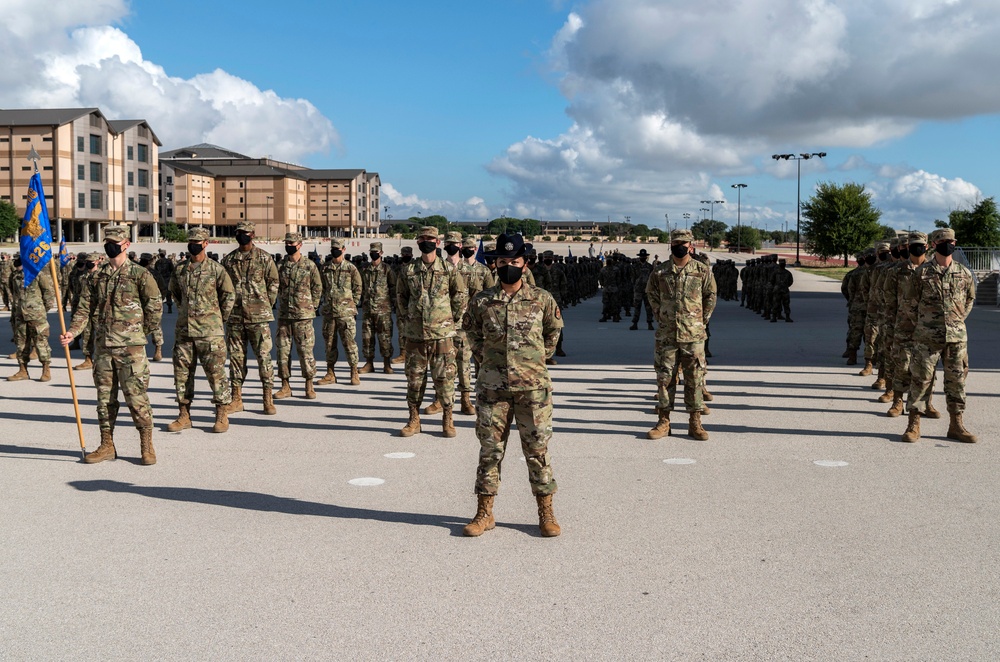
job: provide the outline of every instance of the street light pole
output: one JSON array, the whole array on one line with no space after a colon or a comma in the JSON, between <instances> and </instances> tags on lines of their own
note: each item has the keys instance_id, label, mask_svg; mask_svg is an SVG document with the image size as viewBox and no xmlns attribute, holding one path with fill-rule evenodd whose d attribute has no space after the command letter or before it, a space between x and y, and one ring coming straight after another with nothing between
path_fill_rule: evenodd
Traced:
<instances>
[{"instance_id":1,"label":"street light pole","mask_svg":"<svg viewBox=\"0 0 1000 662\"><path fill-rule=\"evenodd\" d=\"M701 204L710 204L710 210L711 220L714 221L714 204L723 204L726 202L723 200L700 200Z\"/></svg>"},{"instance_id":2,"label":"street light pole","mask_svg":"<svg viewBox=\"0 0 1000 662\"><path fill-rule=\"evenodd\" d=\"M669 215L670 214L666 213L664 214L665 220L665 225L667 233L669 234L670 230L669 223Z\"/></svg>"},{"instance_id":3,"label":"street light pole","mask_svg":"<svg viewBox=\"0 0 1000 662\"><path fill-rule=\"evenodd\" d=\"M785 154L776 154L771 156L775 160L795 160L797 163L797 190L796 249L796 260L794 266L801 267L800 254L800 226L801 204L801 161L810 159L814 157L819 158L823 158L827 155L824 151L815 153Z\"/></svg>"},{"instance_id":4,"label":"street light pole","mask_svg":"<svg viewBox=\"0 0 1000 662\"><path fill-rule=\"evenodd\" d=\"M738 254L742 253L741 247L742 234L741 225L741 193L742 189L746 188L748 184L742 183L730 185L731 187L737 189L738 193L738 226L737 230L738 248Z\"/></svg>"},{"instance_id":5,"label":"street light pole","mask_svg":"<svg viewBox=\"0 0 1000 662\"><path fill-rule=\"evenodd\" d=\"M688 229L688 224L692 214L684 212L686 213L683 213L683 217L685 220L685 229Z\"/></svg>"}]
</instances>

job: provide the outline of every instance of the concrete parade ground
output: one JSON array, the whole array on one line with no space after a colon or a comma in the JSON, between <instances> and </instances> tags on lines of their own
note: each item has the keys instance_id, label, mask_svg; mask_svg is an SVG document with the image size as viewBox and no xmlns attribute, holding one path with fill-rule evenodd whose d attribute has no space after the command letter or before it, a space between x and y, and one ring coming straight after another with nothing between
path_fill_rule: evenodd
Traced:
<instances>
[{"instance_id":1,"label":"concrete parade ground","mask_svg":"<svg viewBox=\"0 0 1000 662\"><path fill-rule=\"evenodd\" d=\"M719 301L711 331L709 442L691 440L683 411L673 414L674 435L656 442L644 437L654 423L653 331L629 331L629 321L600 324L600 296L564 311L566 357L554 368L555 432L550 449L558 489L553 506L564 533L543 540L515 431L495 509L498 528L472 540L460 533L475 511L473 488L478 450L473 417L456 415L457 439L441 437L441 416L422 416L424 433L405 439L396 435L407 419L404 374L371 374L351 388L343 358L337 368L341 384L318 387L319 399L306 401L295 362L292 399L277 401L278 416L261 416L260 383L252 363L245 393L247 412L231 415L229 433L211 434L214 410L200 369L192 413L195 429L173 434L162 430L176 415L170 357L176 312L164 316L166 361L151 364L157 465L139 467L139 439L123 404L116 433L118 461L82 465L57 317L52 314L53 382L41 384L37 361L29 366L32 382L0 382L0 523L0 658L15 660L988 660L1000 657L1000 399L1000 310L978 306L971 316L967 425L981 443L967 446L944 438L949 420L924 420L918 444L900 443L907 417L889 419L868 378L843 363L847 313L838 282L795 271L791 323L770 323L734 302ZM76 373L88 451L99 443L91 372ZM12 351L8 321L0 320L3 356ZM939 371L934 404L946 411ZM0 376L14 373L15 361L2 359Z\"/></svg>"}]
</instances>

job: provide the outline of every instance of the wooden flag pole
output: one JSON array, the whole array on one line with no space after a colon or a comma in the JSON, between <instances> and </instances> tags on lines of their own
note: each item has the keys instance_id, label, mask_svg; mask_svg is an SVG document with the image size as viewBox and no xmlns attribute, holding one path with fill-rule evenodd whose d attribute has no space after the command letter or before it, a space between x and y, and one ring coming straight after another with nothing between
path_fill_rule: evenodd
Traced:
<instances>
[{"instance_id":1,"label":"wooden flag pole","mask_svg":"<svg viewBox=\"0 0 1000 662\"><path fill-rule=\"evenodd\" d=\"M74 407L77 426L81 449L81 459L85 458L86 450L81 417L73 370L71 364L71 357L69 345L64 345L66 356L69 379ZM55 265L56 257L54 254L49 262L55 290L56 304L59 315L60 327L63 335L67 332L63 312L61 295L59 285L58 272Z\"/></svg>"}]
</instances>

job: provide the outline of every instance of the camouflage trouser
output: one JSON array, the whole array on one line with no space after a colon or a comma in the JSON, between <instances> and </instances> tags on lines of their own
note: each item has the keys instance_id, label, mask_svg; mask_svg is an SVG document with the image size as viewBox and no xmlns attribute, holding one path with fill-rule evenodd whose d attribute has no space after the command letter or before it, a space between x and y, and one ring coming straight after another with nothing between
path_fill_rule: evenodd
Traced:
<instances>
[{"instance_id":1,"label":"camouflage trouser","mask_svg":"<svg viewBox=\"0 0 1000 662\"><path fill-rule=\"evenodd\" d=\"M610 318L620 314L620 304L618 292L604 288L602 294L602 316Z\"/></svg>"},{"instance_id":2,"label":"camouflage trouser","mask_svg":"<svg viewBox=\"0 0 1000 662\"><path fill-rule=\"evenodd\" d=\"M368 361L373 361L375 354L375 342L377 337L383 359L390 360L393 352L392 339L393 328L392 315L388 313L363 313L362 322L362 340L364 357Z\"/></svg>"},{"instance_id":3,"label":"camouflage trouser","mask_svg":"<svg viewBox=\"0 0 1000 662\"><path fill-rule=\"evenodd\" d=\"M852 351L856 351L860 348L863 337L865 312L854 309L849 309L848 314L848 321L847 348Z\"/></svg>"},{"instance_id":4,"label":"camouflage trouser","mask_svg":"<svg viewBox=\"0 0 1000 662\"><path fill-rule=\"evenodd\" d=\"M458 390L462 393L471 393L474 389L472 381L471 370L472 351L464 330L458 330L455 337L456 361L456 366L458 381Z\"/></svg>"},{"instance_id":5,"label":"camouflage trouser","mask_svg":"<svg viewBox=\"0 0 1000 662\"><path fill-rule=\"evenodd\" d=\"M231 386L227 378L225 366L226 358L226 342L224 337L218 336L199 338L190 338L183 336L175 339L173 351L173 362L176 396L178 404L192 404L194 394L196 360L201 362L213 394L212 402L217 405L228 405L231 401Z\"/></svg>"},{"instance_id":6,"label":"camouflage trouser","mask_svg":"<svg viewBox=\"0 0 1000 662\"><path fill-rule=\"evenodd\" d=\"M476 401L476 433L481 445L474 493L485 495L497 495L501 481L501 465L506 449L511 423L515 418L528 470L529 482L534 496L554 494L557 489L547 448L552 435L552 404L551 391L547 389L524 391L498 391L486 389L478 389Z\"/></svg>"},{"instance_id":7,"label":"camouflage trouser","mask_svg":"<svg viewBox=\"0 0 1000 662\"><path fill-rule=\"evenodd\" d=\"M303 378L309 380L315 378L316 368L316 363L314 355L315 333L312 319L302 320L278 320L278 366L279 378L286 380L291 377L291 353L293 342L296 346Z\"/></svg>"},{"instance_id":8,"label":"camouflage trouser","mask_svg":"<svg viewBox=\"0 0 1000 662\"><path fill-rule=\"evenodd\" d=\"M914 342L910 367L910 386L908 404L908 411L916 411L925 414L932 395L936 366L939 358L943 364L944 378L944 390L948 411L952 413L964 413L966 403L965 382L968 371L967 341L930 346Z\"/></svg>"},{"instance_id":9,"label":"camouflage trouser","mask_svg":"<svg viewBox=\"0 0 1000 662\"><path fill-rule=\"evenodd\" d=\"M89 320L78 335L77 338L79 341L81 350L84 357L94 357L94 347L95 343L94 338L94 328L92 324Z\"/></svg>"},{"instance_id":10,"label":"camouflage trouser","mask_svg":"<svg viewBox=\"0 0 1000 662\"><path fill-rule=\"evenodd\" d=\"M148 361L144 345L127 347L101 348L94 355L93 378L97 393L97 414L101 430L114 430L120 406L118 395L120 386L136 429L153 428L153 415L147 392L150 374Z\"/></svg>"},{"instance_id":11,"label":"camouflage trouser","mask_svg":"<svg viewBox=\"0 0 1000 662\"><path fill-rule=\"evenodd\" d=\"M771 300L771 317L776 318L783 315L785 319L790 318L790 293L786 290L779 290L772 293Z\"/></svg>"},{"instance_id":12,"label":"camouflage trouser","mask_svg":"<svg viewBox=\"0 0 1000 662\"><path fill-rule=\"evenodd\" d=\"M886 379L886 383L891 385L895 369L895 362L896 354L893 340L894 336L894 329L886 324L881 324L879 331L879 340L877 346L877 355L880 357L883 371L881 376Z\"/></svg>"},{"instance_id":13,"label":"camouflage trouser","mask_svg":"<svg viewBox=\"0 0 1000 662\"><path fill-rule=\"evenodd\" d=\"M424 397L427 381L427 372L429 366L434 386L436 398L443 406L452 407L454 400L456 369L456 351L453 337L437 340L406 340L405 347L406 352L405 371L407 382L407 403L411 406L420 406Z\"/></svg>"},{"instance_id":14,"label":"camouflage trouser","mask_svg":"<svg viewBox=\"0 0 1000 662\"><path fill-rule=\"evenodd\" d=\"M36 351L39 360L42 364L51 362L51 348L49 342L49 325L47 319L35 321L29 321L18 315L12 322L14 330L14 343L16 347L17 359L19 363L27 364L32 350Z\"/></svg>"},{"instance_id":15,"label":"camouflage trouser","mask_svg":"<svg viewBox=\"0 0 1000 662\"><path fill-rule=\"evenodd\" d=\"M866 360L876 361L877 357L877 347L878 343L879 327L873 319L865 312L864 333L864 356Z\"/></svg>"},{"instance_id":16,"label":"camouflage trouser","mask_svg":"<svg viewBox=\"0 0 1000 662\"><path fill-rule=\"evenodd\" d=\"M151 340L152 339L155 346L162 346L164 343L164 339L162 330L159 326L152 331L150 335Z\"/></svg>"},{"instance_id":17,"label":"camouflage trouser","mask_svg":"<svg viewBox=\"0 0 1000 662\"><path fill-rule=\"evenodd\" d=\"M909 393L911 382L911 373L914 344L911 339L903 339L897 338L894 342L894 368L892 384L893 389L901 396ZM931 394L936 380L936 371L931 372Z\"/></svg>"},{"instance_id":18,"label":"camouflage trouser","mask_svg":"<svg viewBox=\"0 0 1000 662\"><path fill-rule=\"evenodd\" d=\"M339 358L338 345L338 337L342 345L350 367L357 367L359 358L356 340L356 317L330 317L324 316L323 320L322 331L325 343L326 357L327 366L333 366Z\"/></svg>"},{"instance_id":19,"label":"camouflage trouser","mask_svg":"<svg viewBox=\"0 0 1000 662\"><path fill-rule=\"evenodd\" d=\"M2 295L3 306L9 310L10 306L10 292L9 285L4 281L0 286L0 295Z\"/></svg>"},{"instance_id":20,"label":"camouflage trouser","mask_svg":"<svg viewBox=\"0 0 1000 662\"><path fill-rule=\"evenodd\" d=\"M658 409L663 412L671 412L674 407L676 384L674 380L675 371L679 368L683 371L684 381L684 399L686 411L695 413L704 409L703 395L707 362L703 342L691 343L673 343L656 339L654 355L654 366L657 376L657 388Z\"/></svg>"},{"instance_id":21,"label":"camouflage trouser","mask_svg":"<svg viewBox=\"0 0 1000 662\"><path fill-rule=\"evenodd\" d=\"M641 313L643 306L645 307L647 324L651 324L653 320L653 316L652 309L647 297L644 295L640 297L634 297L634 302L635 310L632 319L633 324L637 324L641 316Z\"/></svg>"},{"instance_id":22,"label":"camouflage trouser","mask_svg":"<svg viewBox=\"0 0 1000 662\"><path fill-rule=\"evenodd\" d=\"M230 381L236 385L241 385L245 382L248 371L247 364L247 350L248 346L253 350L258 362L258 370L263 389L271 389L273 385L273 365L271 356L272 344L272 337L269 323L248 323L238 322L228 324L226 342L229 353L229 369Z\"/></svg>"}]
</instances>

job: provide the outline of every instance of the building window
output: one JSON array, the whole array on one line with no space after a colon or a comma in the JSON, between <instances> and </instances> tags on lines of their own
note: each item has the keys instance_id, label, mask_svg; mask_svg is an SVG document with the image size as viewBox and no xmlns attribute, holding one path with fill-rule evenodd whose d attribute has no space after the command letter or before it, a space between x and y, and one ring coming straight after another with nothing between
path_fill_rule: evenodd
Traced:
<instances>
[{"instance_id":1,"label":"building window","mask_svg":"<svg viewBox=\"0 0 1000 662\"><path fill-rule=\"evenodd\" d=\"M31 138L29 137L22 137L21 140L22 143L27 143L31 141Z\"/></svg>"},{"instance_id":2,"label":"building window","mask_svg":"<svg viewBox=\"0 0 1000 662\"><path fill-rule=\"evenodd\" d=\"M168 185L172 185L173 183L173 177L171 176L167 176L166 179L166 184Z\"/></svg>"},{"instance_id":3,"label":"building window","mask_svg":"<svg viewBox=\"0 0 1000 662\"><path fill-rule=\"evenodd\" d=\"M135 211L135 201L134 197L129 197L127 207L128 205L128 211L132 212Z\"/></svg>"},{"instance_id":4,"label":"building window","mask_svg":"<svg viewBox=\"0 0 1000 662\"><path fill-rule=\"evenodd\" d=\"M129 145L126 149L127 153L127 160L133 160L133 146Z\"/></svg>"},{"instance_id":5,"label":"building window","mask_svg":"<svg viewBox=\"0 0 1000 662\"><path fill-rule=\"evenodd\" d=\"M127 185L132 186L134 185L134 172L130 171L128 172L127 173Z\"/></svg>"},{"instance_id":6,"label":"building window","mask_svg":"<svg viewBox=\"0 0 1000 662\"><path fill-rule=\"evenodd\" d=\"M44 142L52 142L54 138L50 137L43 137L42 140Z\"/></svg>"},{"instance_id":7,"label":"building window","mask_svg":"<svg viewBox=\"0 0 1000 662\"><path fill-rule=\"evenodd\" d=\"M24 171L29 171L31 170L31 166L22 166L21 170Z\"/></svg>"},{"instance_id":8,"label":"building window","mask_svg":"<svg viewBox=\"0 0 1000 662\"><path fill-rule=\"evenodd\" d=\"M86 209L86 193L78 193L78 208L82 209Z\"/></svg>"},{"instance_id":9,"label":"building window","mask_svg":"<svg viewBox=\"0 0 1000 662\"><path fill-rule=\"evenodd\" d=\"M243 188L244 187L244 183L241 181L239 184L239 188Z\"/></svg>"},{"instance_id":10,"label":"building window","mask_svg":"<svg viewBox=\"0 0 1000 662\"><path fill-rule=\"evenodd\" d=\"M137 177L139 187L148 187L148 170L139 169Z\"/></svg>"},{"instance_id":11,"label":"building window","mask_svg":"<svg viewBox=\"0 0 1000 662\"><path fill-rule=\"evenodd\" d=\"M83 136L79 136L77 139L77 151L81 153L85 151L85 140Z\"/></svg>"},{"instance_id":12,"label":"building window","mask_svg":"<svg viewBox=\"0 0 1000 662\"><path fill-rule=\"evenodd\" d=\"M98 190L90 190L90 208L96 210L102 209L102 191Z\"/></svg>"},{"instance_id":13,"label":"building window","mask_svg":"<svg viewBox=\"0 0 1000 662\"><path fill-rule=\"evenodd\" d=\"M144 126L139 126L138 129L138 133L139 137L144 138L148 138L148 129Z\"/></svg>"},{"instance_id":14,"label":"building window","mask_svg":"<svg viewBox=\"0 0 1000 662\"><path fill-rule=\"evenodd\" d=\"M53 169L52 166L43 166L43 171L50 171Z\"/></svg>"},{"instance_id":15,"label":"building window","mask_svg":"<svg viewBox=\"0 0 1000 662\"><path fill-rule=\"evenodd\" d=\"M86 169L84 165L80 164L77 168L77 179L81 181L85 180L85 173Z\"/></svg>"},{"instance_id":16,"label":"building window","mask_svg":"<svg viewBox=\"0 0 1000 662\"><path fill-rule=\"evenodd\" d=\"M90 138L90 154L97 155L102 155L102 145L101 136L91 135Z\"/></svg>"},{"instance_id":17,"label":"building window","mask_svg":"<svg viewBox=\"0 0 1000 662\"><path fill-rule=\"evenodd\" d=\"M138 195L138 210L140 213L144 213L148 212L149 206L149 195Z\"/></svg>"},{"instance_id":18,"label":"building window","mask_svg":"<svg viewBox=\"0 0 1000 662\"><path fill-rule=\"evenodd\" d=\"M4 137L0 137L0 143L7 143L9 142L9 138Z\"/></svg>"},{"instance_id":19,"label":"building window","mask_svg":"<svg viewBox=\"0 0 1000 662\"><path fill-rule=\"evenodd\" d=\"M168 207L166 211L167 218L173 218L173 209L169 207Z\"/></svg>"},{"instance_id":20,"label":"building window","mask_svg":"<svg viewBox=\"0 0 1000 662\"><path fill-rule=\"evenodd\" d=\"M144 144L137 144L137 160L144 163L148 161L148 146Z\"/></svg>"},{"instance_id":21,"label":"building window","mask_svg":"<svg viewBox=\"0 0 1000 662\"><path fill-rule=\"evenodd\" d=\"M100 183L103 181L102 176L102 164L98 163L90 163L90 181Z\"/></svg>"},{"instance_id":22,"label":"building window","mask_svg":"<svg viewBox=\"0 0 1000 662\"><path fill-rule=\"evenodd\" d=\"M166 192L165 197L168 202L173 200L172 196L172 192Z\"/></svg>"}]
</instances>

